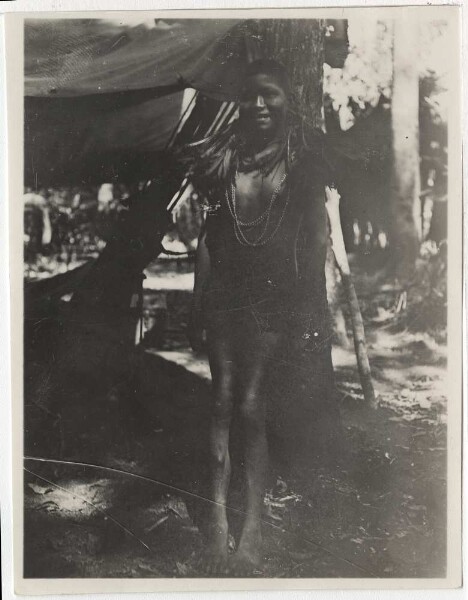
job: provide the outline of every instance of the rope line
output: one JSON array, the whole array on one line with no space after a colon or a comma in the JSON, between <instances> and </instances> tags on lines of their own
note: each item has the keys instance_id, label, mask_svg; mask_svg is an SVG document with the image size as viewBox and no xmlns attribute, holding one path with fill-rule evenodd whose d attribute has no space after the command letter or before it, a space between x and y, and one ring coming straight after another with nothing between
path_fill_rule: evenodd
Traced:
<instances>
[{"instance_id":1,"label":"rope line","mask_svg":"<svg viewBox=\"0 0 468 600\"><path fill-rule=\"evenodd\" d=\"M216 506L222 506L230 511L245 517L248 513L242 510L215 501L198 494L183 489L165 482L142 475L111 467L89 463L25 456L23 460L38 462L87 467L100 470L103 470L133 477L147 482L154 483L171 490L198 500L204 501ZM357 569L371 577L377 577L377 575L348 559L337 555L317 542L301 536L284 528L264 520L260 518L259 520L270 527L284 534L290 535L320 550L328 555ZM34 475L33 473L24 467L24 470ZM142 543L151 551L151 549L140 540L138 540ZM140 539L128 530L136 539ZM52 482L47 482L53 485L58 486ZM118 524L125 528L122 524Z\"/></svg>"},{"instance_id":2,"label":"rope line","mask_svg":"<svg viewBox=\"0 0 468 600\"><path fill-rule=\"evenodd\" d=\"M152 552L151 548L142 540L140 538L114 517L107 511L96 505L91 502L85 498L75 492L71 492L65 488L30 470L25 467L23 467L25 471L48 484L53 486L58 489L65 492L70 495L74 497L78 498L87 504L91 506L102 513L113 522L123 529L127 533L133 537L148 550Z\"/></svg>"}]
</instances>

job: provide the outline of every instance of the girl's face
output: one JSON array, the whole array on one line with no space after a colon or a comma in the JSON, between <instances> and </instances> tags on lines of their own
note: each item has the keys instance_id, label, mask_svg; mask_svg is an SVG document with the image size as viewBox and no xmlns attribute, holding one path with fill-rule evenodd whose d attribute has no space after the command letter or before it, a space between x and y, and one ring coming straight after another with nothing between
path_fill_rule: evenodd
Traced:
<instances>
[{"instance_id":1,"label":"girl's face","mask_svg":"<svg viewBox=\"0 0 468 600\"><path fill-rule=\"evenodd\" d=\"M285 123L288 101L286 93L275 78L266 74L257 74L246 79L240 97L240 117L246 131L250 135L260 134L264 137L270 138L277 134L281 133Z\"/></svg>"}]
</instances>

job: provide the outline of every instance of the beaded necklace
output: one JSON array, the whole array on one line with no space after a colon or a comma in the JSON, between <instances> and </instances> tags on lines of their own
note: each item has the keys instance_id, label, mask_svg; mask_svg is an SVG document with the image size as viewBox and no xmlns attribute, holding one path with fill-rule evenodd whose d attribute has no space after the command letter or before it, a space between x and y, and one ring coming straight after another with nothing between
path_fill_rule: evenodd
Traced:
<instances>
[{"instance_id":1,"label":"beaded necklace","mask_svg":"<svg viewBox=\"0 0 468 600\"><path fill-rule=\"evenodd\" d=\"M280 227L284 218L289 202L290 195L289 188L283 209L277 223L269 234L268 230L272 210L282 186L287 177L287 173L285 173L276 187L273 192L268 206L264 212L255 219L248 221L242 221L237 214L236 195L236 189L234 183L230 184L230 191L227 187L225 194L229 211L234 222L234 229L236 237L240 244L245 246L256 247L266 245L274 238ZM249 239L247 236L247 231L263 223L263 229L255 239Z\"/></svg>"}]
</instances>

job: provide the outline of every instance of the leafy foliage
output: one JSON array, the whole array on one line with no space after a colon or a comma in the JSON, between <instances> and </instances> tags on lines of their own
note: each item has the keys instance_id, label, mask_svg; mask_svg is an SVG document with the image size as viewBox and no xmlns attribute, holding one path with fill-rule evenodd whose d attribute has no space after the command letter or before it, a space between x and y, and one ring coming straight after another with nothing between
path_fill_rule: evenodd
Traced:
<instances>
[{"instance_id":1,"label":"leafy foliage","mask_svg":"<svg viewBox=\"0 0 468 600\"><path fill-rule=\"evenodd\" d=\"M383 99L385 103L391 100L392 70L393 29L392 21L380 21L376 19L374 23L369 23L369 19L349 19L350 50L343 68L332 68L325 64L324 73L324 85L326 108L338 112L341 129L345 131L351 128L357 119L368 114ZM429 101L435 118L446 122L447 116L446 73L443 48L447 40L447 27L445 22L439 21L421 22L416 34L418 38L417 47L419 51L418 64L421 78L433 76L438 83Z\"/></svg>"}]
</instances>

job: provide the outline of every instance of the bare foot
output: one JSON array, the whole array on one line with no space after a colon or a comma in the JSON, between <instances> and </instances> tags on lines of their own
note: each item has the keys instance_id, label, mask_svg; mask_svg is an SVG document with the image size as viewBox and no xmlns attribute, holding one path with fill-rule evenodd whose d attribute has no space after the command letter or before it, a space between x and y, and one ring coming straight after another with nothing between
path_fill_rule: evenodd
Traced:
<instances>
[{"instance_id":1,"label":"bare foot","mask_svg":"<svg viewBox=\"0 0 468 600\"><path fill-rule=\"evenodd\" d=\"M225 574L227 570L228 544L228 525L226 517L217 515L209 527L207 543L204 551L200 560L200 567L207 575L214 575Z\"/></svg>"},{"instance_id":2,"label":"bare foot","mask_svg":"<svg viewBox=\"0 0 468 600\"><path fill-rule=\"evenodd\" d=\"M244 528L238 550L229 562L228 571L231 576L238 577L249 577L259 573L262 565L262 557L261 553L262 547L262 541L260 525L257 524L252 527Z\"/></svg>"}]
</instances>

